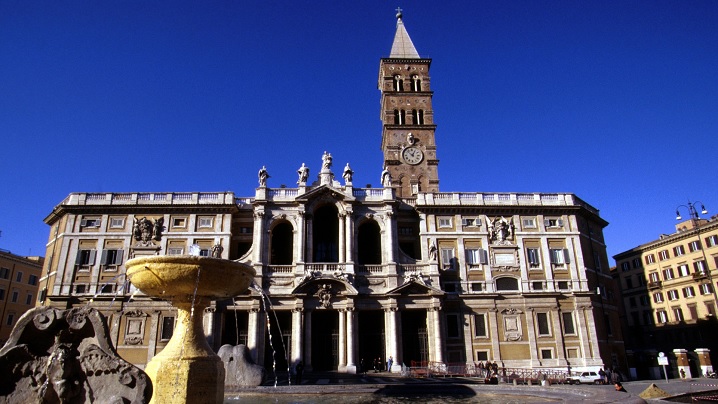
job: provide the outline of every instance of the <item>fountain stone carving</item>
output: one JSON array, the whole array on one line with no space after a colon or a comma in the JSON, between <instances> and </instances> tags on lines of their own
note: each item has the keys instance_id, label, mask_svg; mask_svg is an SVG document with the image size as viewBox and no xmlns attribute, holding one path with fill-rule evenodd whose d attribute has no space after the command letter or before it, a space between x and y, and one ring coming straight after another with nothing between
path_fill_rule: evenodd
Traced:
<instances>
[{"instance_id":1,"label":"fountain stone carving","mask_svg":"<svg viewBox=\"0 0 718 404\"><path fill-rule=\"evenodd\" d=\"M11 333L9 340L0 351L0 403L86 403L95 402L140 404L148 402L152 394L152 384L144 372L118 356L109 337L106 320L98 310L88 307L78 307L66 310L49 307L39 307L28 311L20 318Z\"/></svg>"},{"instance_id":2,"label":"fountain stone carving","mask_svg":"<svg viewBox=\"0 0 718 404\"><path fill-rule=\"evenodd\" d=\"M222 360L213 352L203 333L202 320L203 309L213 300L233 297L246 291L256 273L252 267L244 263L209 257L183 256L147 256L131 259L125 264L127 276L132 284L148 295L170 301L178 309L177 320L173 335L163 350L147 364L145 371L153 382L154 392L151 403L222 403L224 399L225 370Z\"/></svg>"}]
</instances>

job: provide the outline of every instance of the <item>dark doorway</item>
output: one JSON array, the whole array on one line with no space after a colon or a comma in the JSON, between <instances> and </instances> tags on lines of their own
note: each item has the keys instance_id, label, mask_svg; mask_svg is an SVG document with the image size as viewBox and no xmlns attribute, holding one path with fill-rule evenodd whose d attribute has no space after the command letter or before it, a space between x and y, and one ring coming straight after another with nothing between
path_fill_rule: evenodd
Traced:
<instances>
[{"instance_id":1,"label":"dark doorway","mask_svg":"<svg viewBox=\"0 0 718 404\"><path fill-rule=\"evenodd\" d=\"M313 240L313 262L338 262L338 231L339 227L338 218L338 212L335 206L331 205L326 205L314 211L313 230L312 236Z\"/></svg>"},{"instance_id":2,"label":"dark doorway","mask_svg":"<svg viewBox=\"0 0 718 404\"><path fill-rule=\"evenodd\" d=\"M417 362L424 363L428 362L429 355L427 329L426 310L407 310L401 312L401 317L403 356L403 363L410 367L412 362Z\"/></svg>"},{"instance_id":3,"label":"dark doorway","mask_svg":"<svg viewBox=\"0 0 718 404\"><path fill-rule=\"evenodd\" d=\"M381 252L380 230L379 226L374 220L364 222L358 228L358 232L357 236L358 244L358 264L363 265L377 265L382 263Z\"/></svg>"},{"instance_id":4,"label":"dark doorway","mask_svg":"<svg viewBox=\"0 0 718 404\"><path fill-rule=\"evenodd\" d=\"M242 344L247 346L248 336L248 313L243 311L233 310L228 310L224 313L223 320L223 325L221 342L220 346L225 344L236 345Z\"/></svg>"},{"instance_id":5,"label":"dark doorway","mask_svg":"<svg viewBox=\"0 0 718 404\"><path fill-rule=\"evenodd\" d=\"M293 229L290 223L284 222L277 225L272 229L271 244L271 255L270 262L274 265L292 265L293 261Z\"/></svg>"},{"instance_id":6,"label":"dark doorway","mask_svg":"<svg viewBox=\"0 0 718 404\"><path fill-rule=\"evenodd\" d=\"M312 355L311 359L312 369L316 371L322 371L337 370L339 359L338 350L339 335L338 312L331 310L316 310L312 312L312 323L311 327L312 331Z\"/></svg>"},{"instance_id":7,"label":"dark doorway","mask_svg":"<svg viewBox=\"0 0 718 404\"><path fill-rule=\"evenodd\" d=\"M362 311L358 313L358 327L359 331L358 362L364 367L362 371L371 371L373 368L374 360L381 357L381 364L385 363L385 354L384 311Z\"/></svg>"},{"instance_id":8,"label":"dark doorway","mask_svg":"<svg viewBox=\"0 0 718 404\"><path fill-rule=\"evenodd\" d=\"M291 333L292 329L291 322L291 317L292 313L288 311L281 311L277 312L273 311L269 313L271 336L265 332L265 346L264 365L266 370L271 372L273 368L278 373L288 371L288 362L289 352L291 345Z\"/></svg>"}]
</instances>

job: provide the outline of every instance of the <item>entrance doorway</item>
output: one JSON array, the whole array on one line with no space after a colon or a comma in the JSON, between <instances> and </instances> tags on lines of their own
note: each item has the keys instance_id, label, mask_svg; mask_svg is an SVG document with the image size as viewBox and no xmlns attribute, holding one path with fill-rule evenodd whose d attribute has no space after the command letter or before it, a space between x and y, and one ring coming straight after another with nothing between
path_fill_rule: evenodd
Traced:
<instances>
[{"instance_id":1,"label":"entrance doorway","mask_svg":"<svg viewBox=\"0 0 718 404\"><path fill-rule=\"evenodd\" d=\"M337 370L339 361L339 320L337 311L329 310L315 310L312 313L311 337L312 336L311 362L313 370L320 371Z\"/></svg>"},{"instance_id":2,"label":"entrance doorway","mask_svg":"<svg viewBox=\"0 0 718 404\"><path fill-rule=\"evenodd\" d=\"M291 333L292 329L291 322L291 317L292 313L288 311L274 311L269 314L270 324L270 334L265 333L265 345L264 366L269 372L273 369L277 372L286 372L288 369L288 360L290 352L291 342Z\"/></svg>"},{"instance_id":3,"label":"entrance doorway","mask_svg":"<svg viewBox=\"0 0 718 404\"><path fill-rule=\"evenodd\" d=\"M242 344L247 346L248 338L248 312L236 310L226 310L223 316L223 324L221 341L220 346L225 344L236 345Z\"/></svg>"},{"instance_id":4,"label":"entrance doorway","mask_svg":"<svg viewBox=\"0 0 718 404\"><path fill-rule=\"evenodd\" d=\"M427 319L426 310L407 310L402 312L401 318L402 328L403 363L409 365L413 362L428 363L429 355L427 328Z\"/></svg>"},{"instance_id":5,"label":"entrance doorway","mask_svg":"<svg viewBox=\"0 0 718 404\"><path fill-rule=\"evenodd\" d=\"M385 351L384 311L373 311L362 311L358 313L358 327L359 331L358 348L358 358L356 359L362 367L361 371L370 371L374 369L374 361L379 357L382 369L386 360Z\"/></svg>"}]
</instances>

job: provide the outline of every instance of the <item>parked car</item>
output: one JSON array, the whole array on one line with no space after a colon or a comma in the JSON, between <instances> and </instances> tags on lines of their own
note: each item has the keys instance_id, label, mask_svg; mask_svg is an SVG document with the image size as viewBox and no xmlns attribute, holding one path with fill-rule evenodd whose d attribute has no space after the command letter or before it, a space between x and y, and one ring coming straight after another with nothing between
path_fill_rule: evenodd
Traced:
<instances>
[{"instance_id":1,"label":"parked car","mask_svg":"<svg viewBox=\"0 0 718 404\"><path fill-rule=\"evenodd\" d=\"M602 381L601 377L596 372L592 371L586 371L575 375L570 376L566 379L568 384L600 384Z\"/></svg>"}]
</instances>

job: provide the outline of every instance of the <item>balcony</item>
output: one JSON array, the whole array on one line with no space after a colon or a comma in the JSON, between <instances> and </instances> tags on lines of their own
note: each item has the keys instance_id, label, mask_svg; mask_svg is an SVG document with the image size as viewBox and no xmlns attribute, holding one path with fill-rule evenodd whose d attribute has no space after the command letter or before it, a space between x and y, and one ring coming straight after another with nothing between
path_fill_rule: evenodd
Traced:
<instances>
[{"instance_id":1,"label":"balcony","mask_svg":"<svg viewBox=\"0 0 718 404\"><path fill-rule=\"evenodd\" d=\"M709 274L705 271L700 271L692 274L692 276L694 280L698 280L707 279L708 275Z\"/></svg>"},{"instance_id":2,"label":"balcony","mask_svg":"<svg viewBox=\"0 0 718 404\"><path fill-rule=\"evenodd\" d=\"M647 283L647 288L650 290L656 289L660 289L662 286L662 282L660 281L651 281Z\"/></svg>"}]
</instances>

